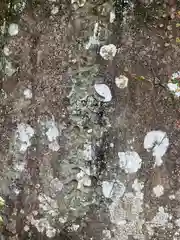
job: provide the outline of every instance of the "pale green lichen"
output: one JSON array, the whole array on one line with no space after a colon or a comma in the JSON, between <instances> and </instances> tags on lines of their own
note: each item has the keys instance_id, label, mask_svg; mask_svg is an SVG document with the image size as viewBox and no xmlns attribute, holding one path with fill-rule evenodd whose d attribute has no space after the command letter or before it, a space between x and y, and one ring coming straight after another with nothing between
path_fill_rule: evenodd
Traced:
<instances>
[{"instance_id":1,"label":"pale green lichen","mask_svg":"<svg viewBox=\"0 0 180 240\"><path fill-rule=\"evenodd\" d=\"M111 126L108 118L105 113L103 117L103 124L99 124L98 113L102 107L102 103L94 94L93 84L98 72L98 65L95 64L84 68L80 68L78 72L73 74L72 80L73 84L72 89L68 97L69 97L70 105L68 109L71 122L71 127L66 135L68 142L68 155L66 160L61 161L61 172L69 183L73 180L77 181L77 183L71 191L64 196L65 205L67 205L69 209L69 216L72 220L74 217L83 216L88 210L90 205L94 203L97 205L101 198L101 192L92 186L91 178L94 176L97 177L98 172L95 163L95 150L98 144L99 145L104 134ZM113 110L108 106L107 111L108 113Z\"/></svg>"}]
</instances>

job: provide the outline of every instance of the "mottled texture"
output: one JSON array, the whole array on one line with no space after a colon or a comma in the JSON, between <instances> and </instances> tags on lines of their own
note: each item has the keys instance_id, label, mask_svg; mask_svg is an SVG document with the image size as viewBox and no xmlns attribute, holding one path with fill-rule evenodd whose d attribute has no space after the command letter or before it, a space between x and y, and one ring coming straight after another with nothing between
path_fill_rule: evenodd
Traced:
<instances>
[{"instance_id":1,"label":"mottled texture","mask_svg":"<svg viewBox=\"0 0 180 240\"><path fill-rule=\"evenodd\" d=\"M10 240L36 239L89 240L168 240L175 240L180 238L180 177L179 102L179 70L180 50L178 41L179 35L179 2L171 1L125 1L61 0L31 1L15 0L0 2L1 56L0 60L1 78L0 109L0 161L1 165L0 184L1 231L0 238Z\"/></svg>"}]
</instances>

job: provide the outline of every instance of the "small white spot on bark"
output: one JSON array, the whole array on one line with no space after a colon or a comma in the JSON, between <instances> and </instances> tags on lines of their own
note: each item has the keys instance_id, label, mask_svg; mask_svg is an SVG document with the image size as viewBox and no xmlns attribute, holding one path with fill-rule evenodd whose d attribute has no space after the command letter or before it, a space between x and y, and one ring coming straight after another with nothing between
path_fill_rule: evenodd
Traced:
<instances>
[{"instance_id":1,"label":"small white spot on bark","mask_svg":"<svg viewBox=\"0 0 180 240\"><path fill-rule=\"evenodd\" d=\"M22 208L20 211L21 214L25 214L25 212Z\"/></svg>"},{"instance_id":2,"label":"small white spot on bark","mask_svg":"<svg viewBox=\"0 0 180 240\"><path fill-rule=\"evenodd\" d=\"M27 216L27 218L30 222L31 224L37 228L37 231L43 233L44 231L46 232L46 236L50 238L54 237L56 234L56 229L50 226L50 225L47 219L46 218L34 219L35 218L31 215L29 216Z\"/></svg>"},{"instance_id":3,"label":"small white spot on bark","mask_svg":"<svg viewBox=\"0 0 180 240\"><path fill-rule=\"evenodd\" d=\"M10 51L8 47L6 45L3 50L5 55L5 56L9 56L11 52Z\"/></svg>"},{"instance_id":4,"label":"small white spot on bark","mask_svg":"<svg viewBox=\"0 0 180 240\"><path fill-rule=\"evenodd\" d=\"M92 129L88 129L87 132L88 134L89 132L89 134L93 132L93 130Z\"/></svg>"},{"instance_id":5,"label":"small white spot on bark","mask_svg":"<svg viewBox=\"0 0 180 240\"><path fill-rule=\"evenodd\" d=\"M128 84L128 78L126 76L122 75L120 75L120 76L115 78L115 83L118 88L126 88Z\"/></svg>"},{"instance_id":6,"label":"small white spot on bark","mask_svg":"<svg viewBox=\"0 0 180 240\"><path fill-rule=\"evenodd\" d=\"M39 215L38 214L38 211L36 210L35 210L31 213L35 216Z\"/></svg>"},{"instance_id":7,"label":"small white spot on bark","mask_svg":"<svg viewBox=\"0 0 180 240\"><path fill-rule=\"evenodd\" d=\"M114 143L110 143L110 147L113 148L114 148Z\"/></svg>"},{"instance_id":8,"label":"small white spot on bark","mask_svg":"<svg viewBox=\"0 0 180 240\"><path fill-rule=\"evenodd\" d=\"M60 216L59 221L60 223L64 224L67 220L66 216L65 218L61 217Z\"/></svg>"},{"instance_id":9,"label":"small white spot on bark","mask_svg":"<svg viewBox=\"0 0 180 240\"><path fill-rule=\"evenodd\" d=\"M171 78L168 84L167 85L170 91L171 91L176 95L174 96L180 97L180 87L179 83L180 75L180 71L177 72L172 74Z\"/></svg>"},{"instance_id":10,"label":"small white spot on bark","mask_svg":"<svg viewBox=\"0 0 180 240\"><path fill-rule=\"evenodd\" d=\"M87 187L90 187L91 185L91 181L90 177L86 175L85 177L84 175L83 181L83 185Z\"/></svg>"},{"instance_id":11,"label":"small white spot on bark","mask_svg":"<svg viewBox=\"0 0 180 240\"><path fill-rule=\"evenodd\" d=\"M136 179L135 179L133 184L132 185L133 190L137 193L140 193L144 186L144 184L138 181L140 180Z\"/></svg>"},{"instance_id":12,"label":"small white spot on bark","mask_svg":"<svg viewBox=\"0 0 180 240\"><path fill-rule=\"evenodd\" d=\"M111 60L115 57L117 50L116 46L113 44L108 44L110 45L105 45L100 48L100 55L103 59L107 60Z\"/></svg>"},{"instance_id":13,"label":"small white spot on bark","mask_svg":"<svg viewBox=\"0 0 180 240\"><path fill-rule=\"evenodd\" d=\"M112 191L114 183L114 182L103 181L102 184L102 188L103 194L106 198L110 198L112 195Z\"/></svg>"},{"instance_id":14,"label":"small white spot on bark","mask_svg":"<svg viewBox=\"0 0 180 240\"><path fill-rule=\"evenodd\" d=\"M46 231L46 236L49 238L53 238L56 234L56 229L50 226L49 225Z\"/></svg>"},{"instance_id":15,"label":"small white spot on bark","mask_svg":"<svg viewBox=\"0 0 180 240\"><path fill-rule=\"evenodd\" d=\"M25 170L26 163L22 161L21 161L17 163L16 163L14 167L14 170L18 171L16 172L21 172Z\"/></svg>"},{"instance_id":16,"label":"small white spot on bark","mask_svg":"<svg viewBox=\"0 0 180 240\"><path fill-rule=\"evenodd\" d=\"M178 83L168 83L167 85L170 91L174 92L175 96L179 97L180 95L180 88Z\"/></svg>"},{"instance_id":17,"label":"small white spot on bark","mask_svg":"<svg viewBox=\"0 0 180 240\"><path fill-rule=\"evenodd\" d=\"M49 214L53 217L57 216L58 214L58 205L56 200L44 194L40 194L38 197L39 203L39 208L45 212L49 212L47 213Z\"/></svg>"},{"instance_id":18,"label":"small white spot on bark","mask_svg":"<svg viewBox=\"0 0 180 240\"><path fill-rule=\"evenodd\" d=\"M56 192L60 192L63 188L63 184L58 178L54 178L50 183L50 187L56 194Z\"/></svg>"},{"instance_id":19,"label":"small white spot on bark","mask_svg":"<svg viewBox=\"0 0 180 240\"><path fill-rule=\"evenodd\" d=\"M20 191L20 190L16 188L13 190L16 195L19 195Z\"/></svg>"},{"instance_id":20,"label":"small white spot on bark","mask_svg":"<svg viewBox=\"0 0 180 240\"><path fill-rule=\"evenodd\" d=\"M110 23L113 23L116 17L114 10L113 9L110 13L110 18L109 19Z\"/></svg>"},{"instance_id":21,"label":"small white spot on bark","mask_svg":"<svg viewBox=\"0 0 180 240\"><path fill-rule=\"evenodd\" d=\"M60 146L59 145L57 141L52 141L54 142L49 143L49 148L53 151L58 151Z\"/></svg>"},{"instance_id":22,"label":"small white spot on bark","mask_svg":"<svg viewBox=\"0 0 180 240\"><path fill-rule=\"evenodd\" d=\"M176 226L180 227L180 219L176 219L175 222Z\"/></svg>"},{"instance_id":23,"label":"small white spot on bark","mask_svg":"<svg viewBox=\"0 0 180 240\"><path fill-rule=\"evenodd\" d=\"M12 23L9 25L8 32L10 36L14 36L18 34L19 29L18 24Z\"/></svg>"},{"instance_id":24,"label":"small white spot on bark","mask_svg":"<svg viewBox=\"0 0 180 240\"><path fill-rule=\"evenodd\" d=\"M162 162L162 157L166 152L169 145L169 140L166 133L162 131L158 130L160 131L152 131L147 133L144 139L144 148L148 151L152 151L153 156L154 156L156 161L155 165L159 166L161 165L163 161Z\"/></svg>"},{"instance_id":25,"label":"small white spot on bark","mask_svg":"<svg viewBox=\"0 0 180 240\"><path fill-rule=\"evenodd\" d=\"M35 187L37 189L41 188L40 187L40 184L36 184Z\"/></svg>"},{"instance_id":26,"label":"small white spot on bark","mask_svg":"<svg viewBox=\"0 0 180 240\"><path fill-rule=\"evenodd\" d=\"M125 187L124 184L119 181L103 181L102 184L102 189L103 195L107 198L116 199L118 196L118 198L122 197L125 191Z\"/></svg>"},{"instance_id":27,"label":"small white spot on bark","mask_svg":"<svg viewBox=\"0 0 180 240\"><path fill-rule=\"evenodd\" d=\"M58 7L53 5L51 10L51 14L54 15L58 13L59 12L59 8Z\"/></svg>"},{"instance_id":28,"label":"small white spot on bark","mask_svg":"<svg viewBox=\"0 0 180 240\"><path fill-rule=\"evenodd\" d=\"M164 187L161 185L157 185L157 186L153 188L153 192L157 198L158 197L159 197L163 195L164 193Z\"/></svg>"},{"instance_id":29,"label":"small white spot on bark","mask_svg":"<svg viewBox=\"0 0 180 240\"><path fill-rule=\"evenodd\" d=\"M160 226L158 227L162 226L166 226L164 225L168 224L168 220L171 219L172 216L165 212L163 207L161 207L163 206L159 207L158 211L155 217L152 219L151 224L155 225L153 226L155 227Z\"/></svg>"},{"instance_id":30,"label":"small white spot on bark","mask_svg":"<svg viewBox=\"0 0 180 240\"><path fill-rule=\"evenodd\" d=\"M177 72L172 74L172 75L171 79L175 79L180 78L180 71Z\"/></svg>"},{"instance_id":31,"label":"small white spot on bark","mask_svg":"<svg viewBox=\"0 0 180 240\"><path fill-rule=\"evenodd\" d=\"M55 139L59 136L59 132L56 126L54 121L49 121L48 123L48 127L49 127L47 132L46 133L47 136L49 141L51 142L55 140L57 140Z\"/></svg>"},{"instance_id":32,"label":"small white spot on bark","mask_svg":"<svg viewBox=\"0 0 180 240\"><path fill-rule=\"evenodd\" d=\"M120 152L118 153L119 159L119 164L122 169L127 173L133 173L137 172L140 168L141 167L142 161L137 152L133 151L129 151L125 152Z\"/></svg>"},{"instance_id":33,"label":"small white spot on bark","mask_svg":"<svg viewBox=\"0 0 180 240\"><path fill-rule=\"evenodd\" d=\"M93 35L94 36L90 36L89 39L88 43L87 43L85 48L88 49L92 46L90 45L99 45L100 41L99 43L99 24L97 21L94 26Z\"/></svg>"},{"instance_id":34,"label":"small white spot on bark","mask_svg":"<svg viewBox=\"0 0 180 240\"><path fill-rule=\"evenodd\" d=\"M103 240L112 239L111 236L111 231L107 229L104 229L102 233L104 237Z\"/></svg>"},{"instance_id":35,"label":"small white spot on bark","mask_svg":"<svg viewBox=\"0 0 180 240\"><path fill-rule=\"evenodd\" d=\"M77 224L73 224L71 227L72 232L73 231L77 231L79 227L79 225Z\"/></svg>"},{"instance_id":36,"label":"small white spot on bark","mask_svg":"<svg viewBox=\"0 0 180 240\"><path fill-rule=\"evenodd\" d=\"M32 91L31 90L27 88L28 89L25 89L23 93L26 100L27 99L31 99L32 97Z\"/></svg>"},{"instance_id":37,"label":"small white spot on bark","mask_svg":"<svg viewBox=\"0 0 180 240\"><path fill-rule=\"evenodd\" d=\"M42 123L43 126L45 127L46 131L45 133L48 139L49 143L49 148L53 151L58 151L60 147L57 139L59 135L59 130L58 130L56 122L55 123L54 118L53 116L52 120L48 120L48 121Z\"/></svg>"},{"instance_id":38,"label":"small white spot on bark","mask_svg":"<svg viewBox=\"0 0 180 240\"><path fill-rule=\"evenodd\" d=\"M33 136L34 134L34 130L30 125L23 123L17 125L17 129L15 135L17 144L18 142L19 144L20 152L24 153L30 145L31 145L30 140Z\"/></svg>"},{"instance_id":39,"label":"small white spot on bark","mask_svg":"<svg viewBox=\"0 0 180 240\"><path fill-rule=\"evenodd\" d=\"M81 171L77 174L76 178L78 182L77 189L82 190L83 188L83 186L88 187L92 186L91 185L91 180L89 176L90 176L90 169L86 168L88 169L84 169L80 170Z\"/></svg>"},{"instance_id":40,"label":"small white spot on bark","mask_svg":"<svg viewBox=\"0 0 180 240\"><path fill-rule=\"evenodd\" d=\"M24 231L26 232L30 230L28 229L30 229L28 225L26 225L24 227Z\"/></svg>"},{"instance_id":41,"label":"small white spot on bark","mask_svg":"<svg viewBox=\"0 0 180 240\"><path fill-rule=\"evenodd\" d=\"M178 84L176 83L168 83L167 86L169 87L170 91L176 91L178 88Z\"/></svg>"},{"instance_id":42,"label":"small white spot on bark","mask_svg":"<svg viewBox=\"0 0 180 240\"><path fill-rule=\"evenodd\" d=\"M175 198L175 195L171 194L173 195L169 195L169 199L172 200L176 199Z\"/></svg>"},{"instance_id":43,"label":"small white spot on bark","mask_svg":"<svg viewBox=\"0 0 180 240\"><path fill-rule=\"evenodd\" d=\"M84 147L83 153L85 161L91 161L92 159L92 148L91 144L86 143L85 142Z\"/></svg>"},{"instance_id":44,"label":"small white spot on bark","mask_svg":"<svg viewBox=\"0 0 180 240\"><path fill-rule=\"evenodd\" d=\"M105 84L101 84L102 83L98 84L95 84L94 87L97 93L103 98L102 101L104 102L108 102L112 100L112 96L111 91L107 85Z\"/></svg>"}]
</instances>

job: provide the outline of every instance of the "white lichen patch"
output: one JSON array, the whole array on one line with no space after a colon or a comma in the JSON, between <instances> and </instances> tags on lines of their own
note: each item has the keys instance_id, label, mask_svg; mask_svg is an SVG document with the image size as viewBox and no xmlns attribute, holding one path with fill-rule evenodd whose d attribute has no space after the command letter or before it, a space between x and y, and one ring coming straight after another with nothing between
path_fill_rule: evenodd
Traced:
<instances>
[{"instance_id":1,"label":"white lichen patch","mask_svg":"<svg viewBox=\"0 0 180 240\"><path fill-rule=\"evenodd\" d=\"M166 212L165 211L163 207L161 205L158 209L158 211L154 217L150 222L146 222L146 228L148 232L148 233L151 237L154 233L154 230L158 228L163 229L163 231L166 227L168 228L172 227L170 222L168 221L171 221L172 217L172 215Z\"/></svg>"},{"instance_id":2,"label":"white lichen patch","mask_svg":"<svg viewBox=\"0 0 180 240\"><path fill-rule=\"evenodd\" d=\"M134 137L131 139L127 139L127 148L133 151L134 150L134 146L133 146L135 141Z\"/></svg>"},{"instance_id":3,"label":"white lichen patch","mask_svg":"<svg viewBox=\"0 0 180 240\"><path fill-rule=\"evenodd\" d=\"M52 191L54 194L53 195L57 193L62 191L63 187L63 183L57 178L53 178L50 183L50 187Z\"/></svg>"},{"instance_id":4,"label":"white lichen patch","mask_svg":"<svg viewBox=\"0 0 180 240\"><path fill-rule=\"evenodd\" d=\"M105 84L99 83L100 84L95 84L94 87L96 91L98 94L99 95L103 98L102 101L104 102L108 102L112 100L112 96L110 88Z\"/></svg>"},{"instance_id":5,"label":"white lichen patch","mask_svg":"<svg viewBox=\"0 0 180 240\"><path fill-rule=\"evenodd\" d=\"M114 231L115 237L115 239L120 239L127 240L129 239L129 235L133 236L134 239L143 240L145 239L143 233L143 229L144 221L145 220L141 219L141 214L143 210L143 193L139 192L134 193L130 192L129 192L125 194L124 194L123 198L116 198L110 206L109 208L110 212L110 216L111 222L117 226L115 233Z\"/></svg>"},{"instance_id":6,"label":"white lichen patch","mask_svg":"<svg viewBox=\"0 0 180 240\"><path fill-rule=\"evenodd\" d=\"M169 140L166 133L162 131L158 130L160 131L152 131L147 133L144 139L144 147L147 151L151 151L153 156L155 157L155 161L156 161L155 165L159 166L161 165L163 161L162 160L163 155L165 154L169 145Z\"/></svg>"},{"instance_id":7,"label":"white lichen patch","mask_svg":"<svg viewBox=\"0 0 180 240\"><path fill-rule=\"evenodd\" d=\"M102 233L103 236L103 240L108 240L112 239L111 235L111 231L107 229L104 229Z\"/></svg>"},{"instance_id":8,"label":"white lichen patch","mask_svg":"<svg viewBox=\"0 0 180 240\"><path fill-rule=\"evenodd\" d=\"M46 235L48 238L52 238L55 237L56 233L56 229L50 226L47 226L46 229Z\"/></svg>"},{"instance_id":9,"label":"white lichen patch","mask_svg":"<svg viewBox=\"0 0 180 240\"><path fill-rule=\"evenodd\" d=\"M48 147L49 145L49 149L51 149L53 151L58 151L60 147L58 142L58 138L60 134L59 130L56 123L54 119L54 118L53 116L51 120L44 121L46 122L41 122L41 124L45 129L45 133L49 142Z\"/></svg>"},{"instance_id":10,"label":"white lichen patch","mask_svg":"<svg viewBox=\"0 0 180 240\"><path fill-rule=\"evenodd\" d=\"M3 51L5 56L9 56L11 53L8 47L6 46L5 45Z\"/></svg>"},{"instance_id":11,"label":"white lichen patch","mask_svg":"<svg viewBox=\"0 0 180 240\"><path fill-rule=\"evenodd\" d=\"M172 76L167 85L170 91L174 93L175 96L180 97L180 71L177 72L172 74Z\"/></svg>"},{"instance_id":12,"label":"white lichen patch","mask_svg":"<svg viewBox=\"0 0 180 240\"><path fill-rule=\"evenodd\" d=\"M138 221L133 221L120 225L119 224L116 228L116 231L112 234L115 235L115 239L114 237L113 240L121 240L119 239L125 240L129 240L130 238L128 237L133 236L133 239L138 240L146 240L146 239L143 233L143 228L144 220L140 220Z\"/></svg>"},{"instance_id":13,"label":"white lichen patch","mask_svg":"<svg viewBox=\"0 0 180 240\"><path fill-rule=\"evenodd\" d=\"M31 99L32 97L32 91L28 88L24 90L23 95L24 93L24 98L27 99Z\"/></svg>"},{"instance_id":14,"label":"white lichen patch","mask_svg":"<svg viewBox=\"0 0 180 240\"><path fill-rule=\"evenodd\" d=\"M17 143L15 143L21 153L24 153L31 144L31 141L30 141L34 134L34 129L29 125L25 123L21 123L17 125L17 129L15 133L15 142Z\"/></svg>"},{"instance_id":15,"label":"white lichen patch","mask_svg":"<svg viewBox=\"0 0 180 240\"><path fill-rule=\"evenodd\" d=\"M61 217L58 219L61 224L62 224L66 223L67 219L67 217Z\"/></svg>"},{"instance_id":16,"label":"white lichen patch","mask_svg":"<svg viewBox=\"0 0 180 240\"><path fill-rule=\"evenodd\" d=\"M92 159L92 148L91 144L85 143L84 146L83 154L84 156L84 160L87 161L91 161Z\"/></svg>"},{"instance_id":17,"label":"white lichen patch","mask_svg":"<svg viewBox=\"0 0 180 240\"><path fill-rule=\"evenodd\" d=\"M144 231L146 228L146 232L151 237L154 233L155 229L159 228L162 229L172 227L171 221L172 217L171 214L167 213L161 205L158 209L158 211L151 221L145 221L144 216L143 210L144 202L144 196L143 192L144 184L137 179L136 178L132 184L133 192L128 192L124 194L122 198L114 198L112 203L109 207L111 223L112 222L116 228L113 230L114 238L112 239L117 240L119 239L128 240L131 235L133 239L144 240L147 238L147 235L144 235Z\"/></svg>"},{"instance_id":18,"label":"white lichen patch","mask_svg":"<svg viewBox=\"0 0 180 240\"><path fill-rule=\"evenodd\" d=\"M103 181L102 184L102 190L104 197L113 199L118 197L118 198L122 197L125 191L125 187L124 184L118 181Z\"/></svg>"},{"instance_id":19,"label":"white lichen patch","mask_svg":"<svg viewBox=\"0 0 180 240\"><path fill-rule=\"evenodd\" d=\"M19 173L24 171L25 169L26 163L24 161L20 161L16 163L13 168L16 172L20 172Z\"/></svg>"},{"instance_id":20,"label":"white lichen patch","mask_svg":"<svg viewBox=\"0 0 180 240\"><path fill-rule=\"evenodd\" d=\"M30 228L28 227L30 226L26 225L24 227L24 231L27 232L28 232Z\"/></svg>"},{"instance_id":21,"label":"white lichen patch","mask_svg":"<svg viewBox=\"0 0 180 240\"><path fill-rule=\"evenodd\" d=\"M180 231L179 230L175 232L173 238L173 240L179 240L180 238Z\"/></svg>"},{"instance_id":22,"label":"white lichen patch","mask_svg":"<svg viewBox=\"0 0 180 240\"><path fill-rule=\"evenodd\" d=\"M86 187L90 187L91 185L90 170L91 169L87 168L85 169L81 169L79 173L77 174L76 179L78 183L77 188L78 189L82 191L83 191L83 188Z\"/></svg>"},{"instance_id":23,"label":"white lichen patch","mask_svg":"<svg viewBox=\"0 0 180 240\"><path fill-rule=\"evenodd\" d=\"M175 83L169 82L167 85L170 91L174 93L175 95L175 96L179 97L180 95L180 88L178 83Z\"/></svg>"},{"instance_id":24,"label":"white lichen patch","mask_svg":"<svg viewBox=\"0 0 180 240\"><path fill-rule=\"evenodd\" d=\"M135 178L133 185L132 183L132 187L135 192L136 193L140 193L141 191L144 187L144 183L138 181L140 180L136 179Z\"/></svg>"},{"instance_id":25,"label":"white lichen patch","mask_svg":"<svg viewBox=\"0 0 180 240\"><path fill-rule=\"evenodd\" d=\"M169 195L169 199L172 200L173 200L177 197L173 194L171 195Z\"/></svg>"},{"instance_id":26,"label":"white lichen patch","mask_svg":"<svg viewBox=\"0 0 180 240\"><path fill-rule=\"evenodd\" d=\"M10 36L14 36L18 34L19 30L18 24L14 23L12 23L9 25L8 32Z\"/></svg>"},{"instance_id":27,"label":"white lichen patch","mask_svg":"<svg viewBox=\"0 0 180 240\"><path fill-rule=\"evenodd\" d=\"M122 75L120 75L120 76L115 78L115 83L118 88L122 88L122 89L127 87L128 83L128 78L126 76Z\"/></svg>"},{"instance_id":28,"label":"white lichen patch","mask_svg":"<svg viewBox=\"0 0 180 240\"><path fill-rule=\"evenodd\" d=\"M180 227L180 219L176 219L175 222L176 226Z\"/></svg>"},{"instance_id":29,"label":"white lichen patch","mask_svg":"<svg viewBox=\"0 0 180 240\"><path fill-rule=\"evenodd\" d=\"M108 44L110 45L105 45L100 48L100 55L103 59L107 60L111 60L115 57L117 50L116 46L113 44Z\"/></svg>"},{"instance_id":30,"label":"white lichen patch","mask_svg":"<svg viewBox=\"0 0 180 240\"><path fill-rule=\"evenodd\" d=\"M80 226L77 224L71 224L73 225L69 227L68 230L73 231L77 231L78 230Z\"/></svg>"},{"instance_id":31,"label":"white lichen patch","mask_svg":"<svg viewBox=\"0 0 180 240\"><path fill-rule=\"evenodd\" d=\"M114 22L116 17L115 12L113 9L110 13L109 22L112 23Z\"/></svg>"},{"instance_id":32,"label":"white lichen patch","mask_svg":"<svg viewBox=\"0 0 180 240\"><path fill-rule=\"evenodd\" d=\"M164 208L161 205L158 209L158 212L157 213L150 223L150 225L152 225L154 227L160 227L165 228L165 227L168 223L170 219L171 221L172 216L169 213L165 212Z\"/></svg>"},{"instance_id":33,"label":"white lichen patch","mask_svg":"<svg viewBox=\"0 0 180 240\"><path fill-rule=\"evenodd\" d=\"M111 198L112 194L112 193L114 182L103 181L102 184L102 189L103 195L107 198Z\"/></svg>"},{"instance_id":34,"label":"white lichen patch","mask_svg":"<svg viewBox=\"0 0 180 240\"><path fill-rule=\"evenodd\" d=\"M141 167L142 161L137 152L133 151L128 151L126 152L120 152L118 153L119 159L119 164L120 168L122 168L125 172L130 174L131 173L136 173Z\"/></svg>"},{"instance_id":35,"label":"white lichen patch","mask_svg":"<svg viewBox=\"0 0 180 240\"><path fill-rule=\"evenodd\" d=\"M51 13L52 15L56 15L59 11L59 7L54 5L52 5Z\"/></svg>"},{"instance_id":36,"label":"white lichen patch","mask_svg":"<svg viewBox=\"0 0 180 240\"><path fill-rule=\"evenodd\" d=\"M57 201L54 199L53 199L50 197L44 194L40 194L38 197L39 203L39 207L42 211L46 213L46 212L50 215L54 217L58 215L58 208Z\"/></svg>"},{"instance_id":37,"label":"white lichen patch","mask_svg":"<svg viewBox=\"0 0 180 240\"><path fill-rule=\"evenodd\" d=\"M37 231L41 233L44 233L45 232L47 237L49 238L53 238L56 234L57 230L56 232L56 229L51 226L49 222L46 218L34 219L35 218L31 215L27 217L28 222L35 227L36 227Z\"/></svg>"},{"instance_id":38,"label":"white lichen patch","mask_svg":"<svg viewBox=\"0 0 180 240\"><path fill-rule=\"evenodd\" d=\"M164 193L164 187L161 185L157 185L157 186L153 188L153 192L157 198L158 197L159 197L163 195Z\"/></svg>"},{"instance_id":39,"label":"white lichen patch","mask_svg":"<svg viewBox=\"0 0 180 240\"><path fill-rule=\"evenodd\" d=\"M89 39L88 43L86 44L85 48L88 49L92 46L94 45L98 45L100 44L99 39L100 29L99 24L97 21L94 26L93 35L94 36L90 36Z\"/></svg>"}]
</instances>

